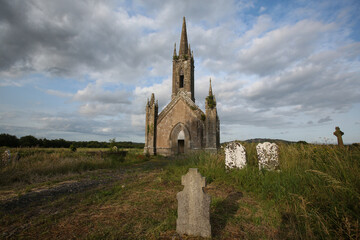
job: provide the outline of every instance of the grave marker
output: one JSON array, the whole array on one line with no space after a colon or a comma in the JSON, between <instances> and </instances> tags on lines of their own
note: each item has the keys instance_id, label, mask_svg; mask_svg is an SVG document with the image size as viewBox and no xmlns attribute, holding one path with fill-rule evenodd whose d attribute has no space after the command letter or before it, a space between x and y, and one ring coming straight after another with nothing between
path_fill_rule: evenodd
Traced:
<instances>
[{"instance_id":1,"label":"grave marker","mask_svg":"<svg viewBox=\"0 0 360 240\"><path fill-rule=\"evenodd\" d=\"M337 137L338 145L338 146L342 147L344 146L342 138L342 134L343 136L344 134L340 129L338 126L336 127L335 128L335 132L333 134Z\"/></svg>"},{"instance_id":2,"label":"grave marker","mask_svg":"<svg viewBox=\"0 0 360 240\"><path fill-rule=\"evenodd\" d=\"M256 147L258 159L259 170L264 169L270 170L274 170L278 169L279 165L278 155L279 150L277 145L275 143L265 142L263 143L259 143Z\"/></svg>"},{"instance_id":3,"label":"grave marker","mask_svg":"<svg viewBox=\"0 0 360 240\"><path fill-rule=\"evenodd\" d=\"M210 212L210 207L211 197L205 193L204 193L203 189L206 185L205 177L202 177L197 168L190 168L187 174L182 176L181 182L184 187L183 191L177 193L178 207L178 214L176 230L178 234L186 234L194 236L211 237Z\"/></svg>"},{"instance_id":4,"label":"grave marker","mask_svg":"<svg viewBox=\"0 0 360 240\"><path fill-rule=\"evenodd\" d=\"M240 143L234 142L230 142L225 148L225 164L226 168L230 169L234 168L238 168L240 169L245 167L247 162L246 159L246 151L244 147Z\"/></svg>"}]
</instances>

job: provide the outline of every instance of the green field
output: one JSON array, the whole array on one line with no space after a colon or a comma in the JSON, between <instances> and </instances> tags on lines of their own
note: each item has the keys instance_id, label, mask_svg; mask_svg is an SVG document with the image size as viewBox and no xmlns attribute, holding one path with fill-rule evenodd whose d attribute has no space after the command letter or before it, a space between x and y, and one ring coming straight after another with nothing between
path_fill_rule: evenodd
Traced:
<instances>
[{"instance_id":1,"label":"green field","mask_svg":"<svg viewBox=\"0 0 360 240\"><path fill-rule=\"evenodd\" d=\"M243 143L247 150L248 166L241 170L226 171L223 152L213 155L203 152L169 158L144 156L141 149L127 149L127 155L112 153L107 149L79 149L75 152L65 149L33 148L10 149L12 153L19 152L20 160L1 166L0 171L0 238L5 239L173 239L180 239L176 234L177 203L176 193L182 190L181 177L192 167L197 167L206 179L208 184L205 191L212 196L211 211L211 222L213 239L359 239L360 199L360 149L354 145L343 148L324 145L280 144L280 172L258 171L255 143ZM185 236L181 239L198 239Z\"/></svg>"}]
</instances>

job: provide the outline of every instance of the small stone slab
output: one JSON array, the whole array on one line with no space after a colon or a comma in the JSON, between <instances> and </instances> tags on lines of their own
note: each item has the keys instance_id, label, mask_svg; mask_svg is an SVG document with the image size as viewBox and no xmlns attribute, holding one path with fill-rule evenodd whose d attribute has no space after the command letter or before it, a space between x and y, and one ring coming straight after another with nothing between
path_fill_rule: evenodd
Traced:
<instances>
[{"instance_id":1,"label":"small stone slab","mask_svg":"<svg viewBox=\"0 0 360 240\"><path fill-rule=\"evenodd\" d=\"M279 168L279 162L278 158L279 154L279 150L278 146L274 143L266 142L262 143L259 143L256 147L258 159L259 170L263 169L270 170L275 170Z\"/></svg>"},{"instance_id":2,"label":"small stone slab","mask_svg":"<svg viewBox=\"0 0 360 240\"><path fill-rule=\"evenodd\" d=\"M235 142L230 142L225 148L225 164L226 168L230 169L234 168L238 168L240 169L245 167L247 163L246 158L246 151L244 146L239 143Z\"/></svg>"},{"instance_id":3,"label":"small stone slab","mask_svg":"<svg viewBox=\"0 0 360 240\"><path fill-rule=\"evenodd\" d=\"M2 160L1 158L2 164L3 165L7 165L11 160L11 155L10 150L5 150L3 154L2 155Z\"/></svg>"},{"instance_id":4,"label":"small stone slab","mask_svg":"<svg viewBox=\"0 0 360 240\"><path fill-rule=\"evenodd\" d=\"M209 238L211 237L210 212L210 207L211 197L205 193L204 193L203 189L206 185L205 177L202 177L197 168L190 168L187 174L182 176L182 185L184 185L183 191L177 193L178 207L178 214L176 230L178 234L185 234L195 236L199 236Z\"/></svg>"}]
</instances>

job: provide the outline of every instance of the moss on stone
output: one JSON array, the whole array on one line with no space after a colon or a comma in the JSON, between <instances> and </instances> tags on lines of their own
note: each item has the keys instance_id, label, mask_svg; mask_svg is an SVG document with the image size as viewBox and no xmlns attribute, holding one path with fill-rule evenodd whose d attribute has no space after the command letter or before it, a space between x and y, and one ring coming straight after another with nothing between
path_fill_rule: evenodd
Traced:
<instances>
[{"instance_id":1,"label":"moss on stone","mask_svg":"<svg viewBox=\"0 0 360 240\"><path fill-rule=\"evenodd\" d=\"M211 95L206 98L208 106L210 107L208 108L214 109L212 108L216 107L216 101L215 101L213 96Z\"/></svg>"}]
</instances>

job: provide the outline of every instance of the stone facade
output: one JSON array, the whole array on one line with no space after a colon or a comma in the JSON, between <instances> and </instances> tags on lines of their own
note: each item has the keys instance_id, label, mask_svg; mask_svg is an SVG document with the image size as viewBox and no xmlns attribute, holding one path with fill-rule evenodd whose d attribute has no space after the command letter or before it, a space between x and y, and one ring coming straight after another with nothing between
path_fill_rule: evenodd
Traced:
<instances>
[{"instance_id":1,"label":"stone facade","mask_svg":"<svg viewBox=\"0 0 360 240\"><path fill-rule=\"evenodd\" d=\"M211 151L217 151L220 146L220 122L217 113L215 95L212 93L211 80L210 81L209 94L205 101L206 109L206 114L195 104L194 77L194 61L193 54L188 43L187 38L186 23L184 17L181 36L179 53L177 55L176 44L174 48L173 61L172 88L171 101L158 115L158 104L153 93L149 102L149 99L146 106L145 144L144 152L152 155L159 154L167 156L181 153L185 153L196 150L205 149Z\"/></svg>"}]
</instances>

